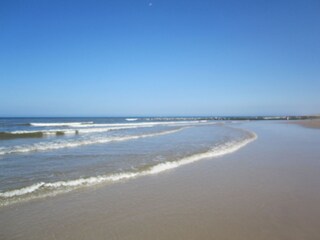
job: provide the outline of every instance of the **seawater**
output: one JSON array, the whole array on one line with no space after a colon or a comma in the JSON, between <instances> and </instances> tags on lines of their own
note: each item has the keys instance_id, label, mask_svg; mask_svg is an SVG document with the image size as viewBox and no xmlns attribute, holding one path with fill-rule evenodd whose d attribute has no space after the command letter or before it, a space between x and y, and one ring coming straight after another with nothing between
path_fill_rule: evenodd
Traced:
<instances>
[{"instance_id":1,"label":"seawater","mask_svg":"<svg viewBox=\"0 0 320 240\"><path fill-rule=\"evenodd\" d=\"M236 127L231 123L204 121L199 118L134 118L14 118L0 119L0 205L5 205L36 198L40 198L65 192L81 187L86 187L98 184L115 182L151 174L155 174L203 159L215 157L233 152L246 145L257 137L255 133Z\"/></svg>"}]
</instances>

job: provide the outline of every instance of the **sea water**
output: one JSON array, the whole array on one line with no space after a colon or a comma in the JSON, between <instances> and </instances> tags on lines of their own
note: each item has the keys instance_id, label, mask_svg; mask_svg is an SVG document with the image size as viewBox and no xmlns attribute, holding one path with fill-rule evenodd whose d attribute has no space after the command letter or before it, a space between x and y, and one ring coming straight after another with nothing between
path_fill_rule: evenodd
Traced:
<instances>
[{"instance_id":1,"label":"sea water","mask_svg":"<svg viewBox=\"0 0 320 240\"><path fill-rule=\"evenodd\" d=\"M156 174L206 158L210 158L233 152L257 138L256 134L229 122L206 121L200 118L131 118L0 118L0 206L36 198L42 198L70 191L77 188L116 182L151 174Z\"/></svg>"}]
</instances>

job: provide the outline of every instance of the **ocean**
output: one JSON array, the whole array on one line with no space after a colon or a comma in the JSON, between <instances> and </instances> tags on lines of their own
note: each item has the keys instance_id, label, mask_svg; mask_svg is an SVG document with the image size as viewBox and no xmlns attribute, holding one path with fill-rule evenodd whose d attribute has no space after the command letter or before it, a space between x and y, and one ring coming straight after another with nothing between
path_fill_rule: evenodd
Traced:
<instances>
[{"instance_id":1,"label":"ocean","mask_svg":"<svg viewBox=\"0 0 320 240\"><path fill-rule=\"evenodd\" d=\"M257 138L255 133L242 128L239 124L229 121L222 121L204 120L200 118L154 118L150 117L140 118L129 118L0 118L0 206L8 205L37 198L44 198L67 192L84 187L90 187L100 184L110 184L120 181L125 181L142 176L155 174L203 159L219 156L236 151Z\"/></svg>"}]
</instances>

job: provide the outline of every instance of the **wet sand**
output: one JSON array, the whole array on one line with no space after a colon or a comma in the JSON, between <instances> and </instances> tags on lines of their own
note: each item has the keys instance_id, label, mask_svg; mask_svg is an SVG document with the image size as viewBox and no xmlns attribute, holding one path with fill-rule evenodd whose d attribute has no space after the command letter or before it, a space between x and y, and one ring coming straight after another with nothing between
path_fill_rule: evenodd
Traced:
<instances>
[{"instance_id":1,"label":"wet sand","mask_svg":"<svg viewBox=\"0 0 320 240\"><path fill-rule=\"evenodd\" d=\"M235 239L240 240L279 239L283 240L320 239L320 151L318 147L320 138L318 130L302 128L293 124L287 125L269 122L270 123L251 123L240 125L257 133L258 139L235 153L212 159L204 160L156 175L143 177L121 183L83 189L54 197L4 207L0 209L0 239L140 239Z\"/></svg>"},{"instance_id":2,"label":"wet sand","mask_svg":"<svg viewBox=\"0 0 320 240\"><path fill-rule=\"evenodd\" d=\"M320 119L315 119L317 120L306 120L293 122L296 124L298 124L305 127L312 128L320 128Z\"/></svg>"}]
</instances>

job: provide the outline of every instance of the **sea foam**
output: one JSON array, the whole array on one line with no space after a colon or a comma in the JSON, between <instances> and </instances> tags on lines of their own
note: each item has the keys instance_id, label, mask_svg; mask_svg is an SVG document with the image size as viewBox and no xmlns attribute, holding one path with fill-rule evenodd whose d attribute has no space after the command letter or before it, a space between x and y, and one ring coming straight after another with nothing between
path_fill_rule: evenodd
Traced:
<instances>
[{"instance_id":1,"label":"sea foam","mask_svg":"<svg viewBox=\"0 0 320 240\"><path fill-rule=\"evenodd\" d=\"M137 121L139 119L137 118L126 118L126 121Z\"/></svg>"},{"instance_id":2,"label":"sea foam","mask_svg":"<svg viewBox=\"0 0 320 240\"><path fill-rule=\"evenodd\" d=\"M183 129L181 126L180 128L172 130L163 131L154 133L143 134L137 135L130 135L118 137L98 137L86 139L74 140L64 140L49 142L42 142L29 145L25 145L9 147L0 147L0 155L16 153L24 153L34 151L42 151L55 150L65 148L79 147L80 146L94 144L99 144L113 142L117 142L137 139L142 138L151 137L169 134L174 133Z\"/></svg>"},{"instance_id":3,"label":"sea foam","mask_svg":"<svg viewBox=\"0 0 320 240\"><path fill-rule=\"evenodd\" d=\"M30 123L31 126L38 127L67 127L78 128L99 127L116 127L133 126L137 126L137 127L141 126L145 126L170 125L181 125L192 124L203 123L205 122L201 120L183 121L161 121L143 122L139 122L135 123L133 122L137 120L129 119L129 123L103 123L83 122L73 122L67 123L69 122L63 123Z\"/></svg>"},{"instance_id":4,"label":"sea foam","mask_svg":"<svg viewBox=\"0 0 320 240\"><path fill-rule=\"evenodd\" d=\"M30 123L31 126L42 127L52 127L65 126L69 126L74 127L75 125L75 127L83 125L93 124L93 122L91 121L89 122L64 122L48 123Z\"/></svg>"},{"instance_id":5,"label":"sea foam","mask_svg":"<svg viewBox=\"0 0 320 240\"><path fill-rule=\"evenodd\" d=\"M38 130L25 130L6 132L2 132L8 134L17 135L30 134L41 133L45 135L54 135L58 132L63 132L64 134L68 134L97 133L112 131L119 130L132 129L139 128L139 126L122 126L118 127L117 126L113 127L102 127L82 128L62 129ZM140 126L146 128L152 126Z\"/></svg>"},{"instance_id":6,"label":"sea foam","mask_svg":"<svg viewBox=\"0 0 320 240\"><path fill-rule=\"evenodd\" d=\"M181 159L174 161L168 161L152 166L140 171L116 173L114 174L97 176L66 181L60 181L49 183L41 182L19 189L3 192L0 193L0 205L5 205L16 202L35 198L47 196L46 194L41 195L41 194L32 195L33 193L37 193L42 190L48 190L53 192L58 191L66 191L84 186L92 186L100 183L115 182L148 175L156 174L204 159L217 157L234 152L245 146L256 139L257 139L257 135L253 132L245 131L246 133L246 137L239 140L234 140L228 141L218 146L214 147L208 151L181 158ZM18 200L14 200L15 196L20 198Z\"/></svg>"}]
</instances>

